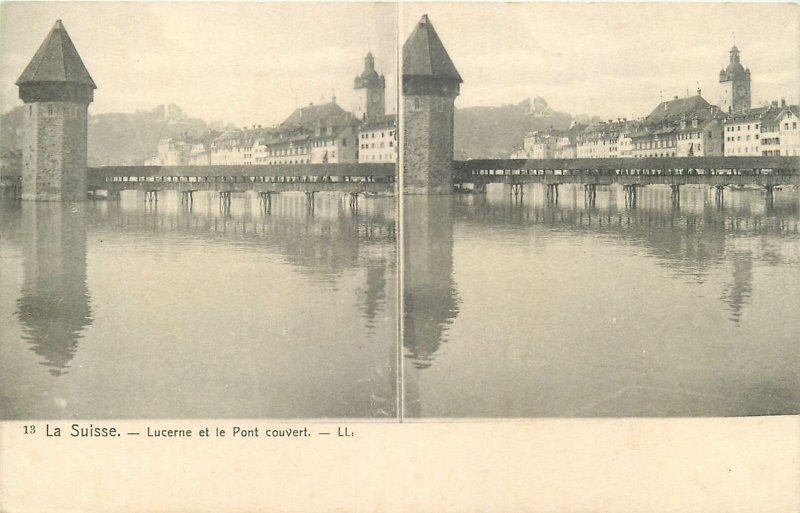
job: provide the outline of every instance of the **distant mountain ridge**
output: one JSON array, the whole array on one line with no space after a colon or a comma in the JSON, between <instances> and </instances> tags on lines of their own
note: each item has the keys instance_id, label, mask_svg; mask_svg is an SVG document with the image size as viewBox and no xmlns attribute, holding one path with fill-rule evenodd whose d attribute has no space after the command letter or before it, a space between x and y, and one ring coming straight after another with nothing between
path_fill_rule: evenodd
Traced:
<instances>
[{"instance_id":1,"label":"distant mountain ridge","mask_svg":"<svg viewBox=\"0 0 800 513\"><path fill-rule=\"evenodd\" d=\"M210 132L210 126L203 120L189 117L176 105L161 105L149 111L137 111L133 113L110 113L90 115L88 123L88 162L90 166L117 165L141 165L149 157L156 152L159 140L166 138L200 138ZM23 106L19 106L0 116L0 149L4 152L20 151L22 147Z\"/></svg>"},{"instance_id":2,"label":"distant mountain ridge","mask_svg":"<svg viewBox=\"0 0 800 513\"><path fill-rule=\"evenodd\" d=\"M133 113L109 113L89 116L88 157L89 166L118 165L140 165L157 151L158 142L164 138L207 140L214 131L233 126L216 126L201 119L188 117L179 106L173 104L160 106L148 111L137 111ZM495 107L471 107L455 110L455 130L454 153L456 159L479 158L507 158L515 147L520 146L527 132L549 128L566 129L574 119L588 122L588 116L574 117L570 114L553 110L542 97L527 98L518 104ZM0 150L7 154L21 151L24 108L20 106L0 116Z\"/></svg>"},{"instance_id":3,"label":"distant mountain ridge","mask_svg":"<svg viewBox=\"0 0 800 513\"><path fill-rule=\"evenodd\" d=\"M498 107L472 107L456 110L454 116L455 131L454 150L454 159L483 158L507 158L516 146L521 146L524 137L528 132L550 128L567 129L574 119L588 119L588 115L575 118L571 114L553 110L542 97L533 97L514 105L505 105Z\"/></svg>"}]
</instances>

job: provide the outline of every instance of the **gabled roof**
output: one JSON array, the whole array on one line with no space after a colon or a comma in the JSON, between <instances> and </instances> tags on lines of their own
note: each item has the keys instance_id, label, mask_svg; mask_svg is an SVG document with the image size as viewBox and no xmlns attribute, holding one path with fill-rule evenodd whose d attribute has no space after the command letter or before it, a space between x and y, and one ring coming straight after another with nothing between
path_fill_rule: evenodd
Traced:
<instances>
[{"instance_id":1,"label":"gabled roof","mask_svg":"<svg viewBox=\"0 0 800 513\"><path fill-rule=\"evenodd\" d=\"M96 90L96 86L81 59L61 21L57 20L54 26L34 56L17 81L16 85L47 82L58 82L84 84Z\"/></svg>"},{"instance_id":2,"label":"gabled roof","mask_svg":"<svg viewBox=\"0 0 800 513\"><path fill-rule=\"evenodd\" d=\"M343 116L347 113L335 102L330 102L319 105L311 105L297 109L280 125L285 128L290 127L296 127L315 128L317 122L325 122L329 117L336 116Z\"/></svg>"},{"instance_id":3,"label":"gabled roof","mask_svg":"<svg viewBox=\"0 0 800 513\"><path fill-rule=\"evenodd\" d=\"M403 76L422 76L442 78L454 80L460 83L463 81L453 63L437 33L428 19L427 15L423 15L412 33L403 45Z\"/></svg>"},{"instance_id":4,"label":"gabled roof","mask_svg":"<svg viewBox=\"0 0 800 513\"><path fill-rule=\"evenodd\" d=\"M699 95L689 97L672 99L674 100L662 101L645 119L645 124L649 125L669 121L676 121L682 119L684 115L689 115L689 113L698 109L705 109L710 107L709 103Z\"/></svg>"}]
</instances>

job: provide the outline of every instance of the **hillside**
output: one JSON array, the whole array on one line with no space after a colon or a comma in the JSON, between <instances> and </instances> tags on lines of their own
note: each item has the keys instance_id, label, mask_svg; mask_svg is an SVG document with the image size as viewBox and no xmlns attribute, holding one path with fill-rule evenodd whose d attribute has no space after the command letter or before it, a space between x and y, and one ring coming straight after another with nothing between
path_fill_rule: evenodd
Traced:
<instances>
[{"instance_id":1,"label":"hillside","mask_svg":"<svg viewBox=\"0 0 800 513\"><path fill-rule=\"evenodd\" d=\"M111 165L139 165L156 151L159 140L163 138L200 137L208 133L208 127L205 121L189 117L176 105L162 106L149 111L138 111L134 113L109 113L90 116L88 126L88 160L90 166ZM23 106L18 106L0 117L0 149L7 152L21 149Z\"/></svg>"},{"instance_id":2,"label":"hillside","mask_svg":"<svg viewBox=\"0 0 800 513\"><path fill-rule=\"evenodd\" d=\"M455 159L478 158L507 158L515 146L519 146L527 132L549 128L564 129L568 128L573 118L570 114L552 110L542 98L527 99L517 105L505 105L498 107L474 107L455 110L455 129Z\"/></svg>"},{"instance_id":3,"label":"hillside","mask_svg":"<svg viewBox=\"0 0 800 513\"><path fill-rule=\"evenodd\" d=\"M159 140L166 138L200 138L206 141L213 132L204 120L189 117L176 105L163 105L149 111L138 111L134 113L111 113L91 115L89 120L88 155L89 166L112 165L139 165L156 151ZM566 129L574 119L572 115L551 109L543 98L538 97L515 104L496 107L474 107L455 110L455 158L507 158L514 147L521 145L525 134L531 131L549 128ZM0 149L7 155L21 149L23 110L22 105L0 116Z\"/></svg>"}]
</instances>

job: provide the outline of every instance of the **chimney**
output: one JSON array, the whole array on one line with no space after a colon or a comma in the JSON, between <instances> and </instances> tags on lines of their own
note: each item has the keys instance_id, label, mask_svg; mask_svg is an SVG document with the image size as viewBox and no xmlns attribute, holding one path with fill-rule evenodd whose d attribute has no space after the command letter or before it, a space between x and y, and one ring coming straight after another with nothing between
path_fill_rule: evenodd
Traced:
<instances>
[{"instance_id":1,"label":"chimney","mask_svg":"<svg viewBox=\"0 0 800 513\"><path fill-rule=\"evenodd\" d=\"M785 107L786 105L786 101L785 99L781 99L781 107Z\"/></svg>"}]
</instances>

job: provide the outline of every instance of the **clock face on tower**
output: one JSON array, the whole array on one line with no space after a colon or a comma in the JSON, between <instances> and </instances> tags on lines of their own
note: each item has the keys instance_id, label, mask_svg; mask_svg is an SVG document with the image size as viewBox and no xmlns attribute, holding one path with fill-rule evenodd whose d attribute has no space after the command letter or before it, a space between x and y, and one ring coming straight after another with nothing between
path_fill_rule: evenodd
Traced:
<instances>
[{"instance_id":1,"label":"clock face on tower","mask_svg":"<svg viewBox=\"0 0 800 513\"><path fill-rule=\"evenodd\" d=\"M380 100L380 94L376 92L372 94L372 100L374 104Z\"/></svg>"},{"instance_id":2,"label":"clock face on tower","mask_svg":"<svg viewBox=\"0 0 800 513\"><path fill-rule=\"evenodd\" d=\"M736 94L738 97L742 97L746 96L747 92L747 87L748 86L741 84L737 86L736 90Z\"/></svg>"}]
</instances>

